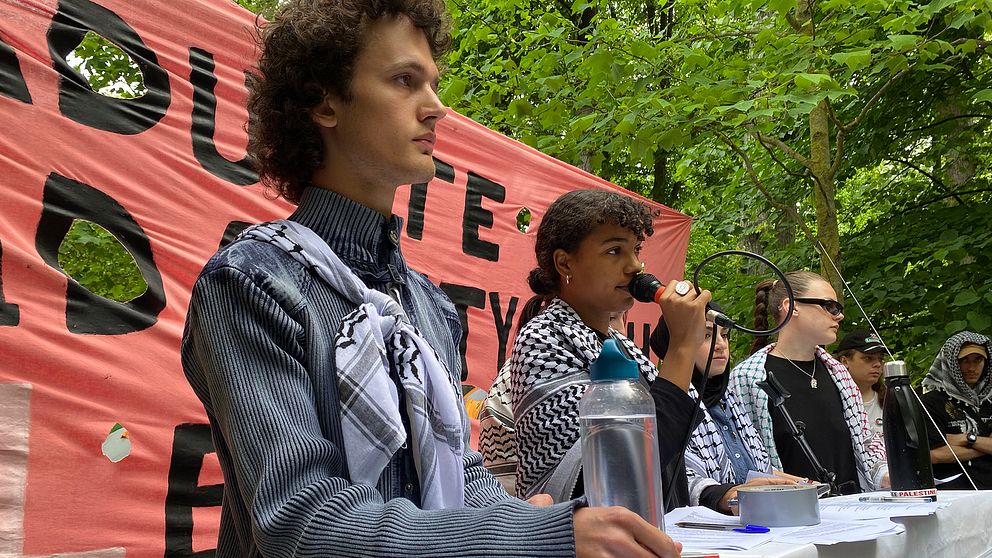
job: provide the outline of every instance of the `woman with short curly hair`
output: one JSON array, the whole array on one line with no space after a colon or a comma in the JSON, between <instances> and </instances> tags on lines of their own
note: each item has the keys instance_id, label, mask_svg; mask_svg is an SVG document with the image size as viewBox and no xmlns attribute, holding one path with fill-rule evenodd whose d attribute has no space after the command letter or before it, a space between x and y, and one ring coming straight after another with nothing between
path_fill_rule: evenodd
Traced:
<instances>
[{"instance_id":1,"label":"woman with short curly hair","mask_svg":"<svg viewBox=\"0 0 992 558\"><path fill-rule=\"evenodd\" d=\"M516 472L517 495L527 497L556 485L566 487L555 498L566 498L583 494L581 472L566 462L577 453L567 451L579 441L578 404L589 380L589 365L595 360L607 339L612 338L638 364L643 381L651 384L658 411L661 466L671 472L672 458L678 453L694 407L687 394L696 348L702 340L705 304L710 298L710 292L675 289L676 280L669 283L659 302L672 324L672 351L660 369L631 341L610 326L611 316L628 310L635 302L627 286L642 269L640 254L641 243L653 233L652 216L643 203L620 193L598 190L582 190L566 193L553 202L539 223L535 250L537 265L527 278L534 295L526 305L507 370L510 377L518 462Z\"/></svg>"}]
</instances>

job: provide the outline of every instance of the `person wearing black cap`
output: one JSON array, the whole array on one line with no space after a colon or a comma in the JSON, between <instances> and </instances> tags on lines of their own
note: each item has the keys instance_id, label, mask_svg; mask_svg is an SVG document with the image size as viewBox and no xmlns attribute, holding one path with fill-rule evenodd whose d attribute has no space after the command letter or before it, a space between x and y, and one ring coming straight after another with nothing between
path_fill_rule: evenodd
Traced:
<instances>
[{"instance_id":1,"label":"person wearing black cap","mask_svg":"<svg viewBox=\"0 0 992 558\"><path fill-rule=\"evenodd\" d=\"M963 476L955 458L959 459L978 489L992 489L992 380L989 376L989 356L992 351L992 342L984 335L963 331L952 336L942 347L923 382L924 393L921 399L924 405L937 424L927 425L935 479L958 477L941 485L940 489L971 489L971 483Z\"/></svg>"},{"instance_id":2,"label":"person wearing black cap","mask_svg":"<svg viewBox=\"0 0 992 558\"><path fill-rule=\"evenodd\" d=\"M718 326L708 375L704 375L712 341L713 323L706 321L704 338L696 353L689 395L702 403L701 419L696 425L686 448L684 460L671 461L664 472L666 479L674 474L675 479L669 489L673 491L671 507L701 505L723 513L731 513L730 502L742 485L794 484L798 477L776 473L783 476L759 476L747 482L748 474L753 471L765 475L772 474L772 468L766 447L745 409L729 386L730 350L728 339L729 329ZM662 361L667 355L670 342L670 333L663 315L649 338L651 349ZM711 302L710 307L719 313L723 310L715 303Z\"/></svg>"},{"instance_id":3,"label":"person wearing black cap","mask_svg":"<svg viewBox=\"0 0 992 558\"><path fill-rule=\"evenodd\" d=\"M882 372L886 348L877 334L864 330L854 330L846 335L837 346L834 355L847 368L861 393L867 415L867 426L878 435L882 436L882 411L885 394L885 388L882 377Z\"/></svg>"}]
</instances>

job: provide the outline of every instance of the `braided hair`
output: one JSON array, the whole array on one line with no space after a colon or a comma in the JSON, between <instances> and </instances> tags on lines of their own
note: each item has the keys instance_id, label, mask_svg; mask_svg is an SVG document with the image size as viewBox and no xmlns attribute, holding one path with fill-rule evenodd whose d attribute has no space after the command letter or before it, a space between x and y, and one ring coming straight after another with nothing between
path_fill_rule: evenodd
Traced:
<instances>
[{"instance_id":1,"label":"braided hair","mask_svg":"<svg viewBox=\"0 0 992 558\"><path fill-rule=\"evenodd\" d=\"M778 314L783 302L787 300L787 292L783 283L777 279L770 279L758 283L755 288L754 329L759 330L770 330L770 316L774 315L773 319L775 324L780 323ZM814 284L826 281L821 275L808 271L793 271L785 274L795 296L800 297L807 293ZM769 343L769 336L759 337L755 336L751 351L752 354Z\"/></svg>"}]
</instances>

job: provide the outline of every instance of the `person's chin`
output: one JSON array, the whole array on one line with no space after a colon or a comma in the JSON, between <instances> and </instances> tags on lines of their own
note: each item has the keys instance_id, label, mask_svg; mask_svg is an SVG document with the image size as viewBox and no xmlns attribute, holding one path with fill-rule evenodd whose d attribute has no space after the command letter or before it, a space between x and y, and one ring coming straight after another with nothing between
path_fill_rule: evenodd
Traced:
<instances>
[{"instance_id":1,"label":"person's chin","mask_svg":"<svg viewBox=\"0 0 992 558\"><path fill-rule=\"evenodd\" d=\"M409 172L410 179L406 182L410 184L424 183L428 182L434 178L436 169L433 162L433 159L430 159L429 164L419 164Z\"/></svg>"}]
</instances>

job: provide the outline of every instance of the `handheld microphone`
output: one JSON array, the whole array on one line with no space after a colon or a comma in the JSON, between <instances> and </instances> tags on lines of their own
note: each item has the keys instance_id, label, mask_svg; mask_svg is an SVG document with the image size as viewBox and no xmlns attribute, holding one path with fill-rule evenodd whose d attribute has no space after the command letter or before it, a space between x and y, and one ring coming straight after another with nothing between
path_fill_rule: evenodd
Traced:
<instances>
[{"instance_id":1,"label":"handheld microphone","mask_svg":"<svg viewBox=\"0 0 992 558\"><path fill-rule=\"evenodd\" d=\"M646 273L638 273L631 281L628 287L629 292L637 301L657 304L661 296L665 289L665 287L657 277L652 274ZM734 325L734 321L724 314L716 311L707 303L706 319L722 327L728 328L732 328Z\"/></svg>"}]
</instances>

